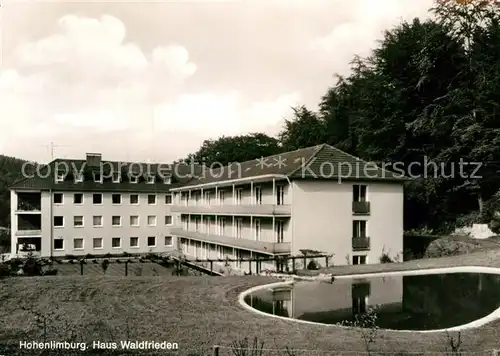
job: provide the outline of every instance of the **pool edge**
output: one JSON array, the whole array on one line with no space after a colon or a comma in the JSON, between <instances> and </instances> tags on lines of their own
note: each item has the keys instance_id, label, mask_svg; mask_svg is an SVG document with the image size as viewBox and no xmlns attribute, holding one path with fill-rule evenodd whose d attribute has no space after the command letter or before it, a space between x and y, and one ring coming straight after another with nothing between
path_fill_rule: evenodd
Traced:
<instances>
[{"instance_id":1,"label":"pool edge","mask_svg":"<svg viewBox=\"0 0 500 356\"><path fill-rule=\"evenodd\" d=\"M500 268L479 266L458 266L454 267L449 267L425 269L400 271L357 274L344 275L335 277L335 279L349 279L390 276L399 275L415 275L464 272L469 273L484 273L500 275ZM252 287L239 294L238 301L241 306L250 311L264 316L277 318L291 322L296 322L300 323L325 327L336 327L344 329L353 329L353 327L334 324L326 324L296 319L269 314L258 310L245 303L244 298L251 293L262 289L279 286L284 286L294 284L294 280L283 281ZM380 328L380 330L388 331L398 333L434 333L460 331L470 329L478 328L500 318L500 307L491 313L482 318L473 321L469 323L444 329L422 330L400 330Z\"/></svg>"}]
</instances>

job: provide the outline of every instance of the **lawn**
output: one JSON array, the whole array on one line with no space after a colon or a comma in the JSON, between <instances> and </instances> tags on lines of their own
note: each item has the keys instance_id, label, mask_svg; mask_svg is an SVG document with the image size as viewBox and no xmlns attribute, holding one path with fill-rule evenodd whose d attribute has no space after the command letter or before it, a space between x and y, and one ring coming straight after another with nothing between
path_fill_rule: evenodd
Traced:
<instances>
[{"instance_id":1,"label":"lawn","mask_svg":"<svg viewBox=\"0 0 500 356\"><path fill-rule=\"evenodd\" d=\"M42 328L36 326L34 312L45 316L49 322L45 334L49 339L64 340L74 331L82 339L90 343L95 340L147 340L175 342L179 344L178 354L210 355L213 344L218 344L227 347L220 350L220 355L231 355L230 345L232 341L256 337L265 343L264 348L274 349L287 347L303 350L321 350L326 352L365 351L360 335L356 330L309 325L262 316L244 309L238 303L238 294L248 288L276 281L268 277L253 276L241 277L212 277L140 276L130 275L126 277L96 275L80 276L67 276L10 278L0 281L0 344L16 344L21 340L42 340ZM413 261L400 264L338 267L328 270L335 274L370 272L381 270L410 269L460 265L480 265L500 267L500 248L454 257ZM446 334L399 333L380 330L373 348L384 352L443 352L446 346ZM462 332L462 350L473 351L492 349L498 345L500 326L500 320L482 328ZM297 355L321 355L316 352L298 351ZM27 307L30 311L21 310L21 306ZM267 354L278 355L276 351Z\"/></svg>"}]
</instances>

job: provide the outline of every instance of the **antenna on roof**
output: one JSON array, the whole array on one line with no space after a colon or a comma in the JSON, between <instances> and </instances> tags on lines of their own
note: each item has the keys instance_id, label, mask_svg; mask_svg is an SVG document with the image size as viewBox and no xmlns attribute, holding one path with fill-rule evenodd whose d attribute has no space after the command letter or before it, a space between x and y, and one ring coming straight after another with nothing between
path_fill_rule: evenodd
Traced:
<instances>
[{"instance_id":1,"label":"antenna on roof","mask_svg":"<svg viewBox=\"0 0 500 356\"><path fill-rule=\"evenodd\" d=\"M45 145L41 145L41 146L46 148L50 150L50 154L51 160L52 162L54 160L55 148L60 147L69 147L65 145L61 145L55 144L52 140L49 144Z\"/></svg>"},{"instance_id":2,"label":"antenna on roof","mask_svg":"<svg viewBox=\"0 0 500 356\"><path fill-rule=\"evenodd\" d=\"M155 129L155 116L156 112L154 104L152 105L151 126L151 133L152 137L151 142L152 147L151 148L152 152L151 157L153 162L155 162L155 135L154 137Z\"/></svg>"}]
</instances>

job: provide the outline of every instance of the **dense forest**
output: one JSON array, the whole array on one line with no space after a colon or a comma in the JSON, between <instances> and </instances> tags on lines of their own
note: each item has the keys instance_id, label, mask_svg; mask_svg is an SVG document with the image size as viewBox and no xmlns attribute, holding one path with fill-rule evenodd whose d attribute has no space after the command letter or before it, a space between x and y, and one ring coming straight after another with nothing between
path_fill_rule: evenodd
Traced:
<instances>
[{"instance_id":1,"label":"dense forest","mask_svg":"<svg viewBox=\"0 0 500 356\"><path fill-rule=\"evenodd\" d=\"M500 28L500 7L497 3L481 0L439 0L431 10L432 20L413 20L386 31L384 37L367 58L353 57L351 74L338 78L319 101L321 106L317 112L302 106L294 108L293 117L287 119L280 135L276 138L260 133L206 140L197 152L187 155L187 159L206 163L217 162L224 163L247 160L323 143L327 143L369 161L387 164L402 164L413 179L405 187L405 230L419 229L434 233L447 233L456 227L475 223L488 223L493 230L500 233L500 218L494 213L500 210ZM0 156L0 226L9 226L9 196L6 187L20 177L22 160Z\"/></svg>"}]
</instances>

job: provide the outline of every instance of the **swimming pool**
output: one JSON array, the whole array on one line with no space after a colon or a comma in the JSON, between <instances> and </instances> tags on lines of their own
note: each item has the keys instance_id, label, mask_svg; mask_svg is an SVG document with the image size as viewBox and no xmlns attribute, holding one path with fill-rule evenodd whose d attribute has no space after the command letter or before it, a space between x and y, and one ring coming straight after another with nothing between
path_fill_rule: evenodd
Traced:
<instances>
[{"instance_id":1,"label":"swimming pool","mask_svg":"<svg viewBox=\"0 0 500 356\"><path fill-rule=\"evenodd\" d=\"M356 314L362 314L372 307L376 307L377 320L376 325L381 328L404 331L420 331L424 332L444 330L454 330L473 327L482 325L496 318L500 307L500 271L494 268L476 267L457 267L452 268L337 277L333 283L311 282L277 283L250 289L240 296L240 303L252 310L270 316L290 319L301 322L329 325L352 321Z\"/></svg>"}]
</instances>

